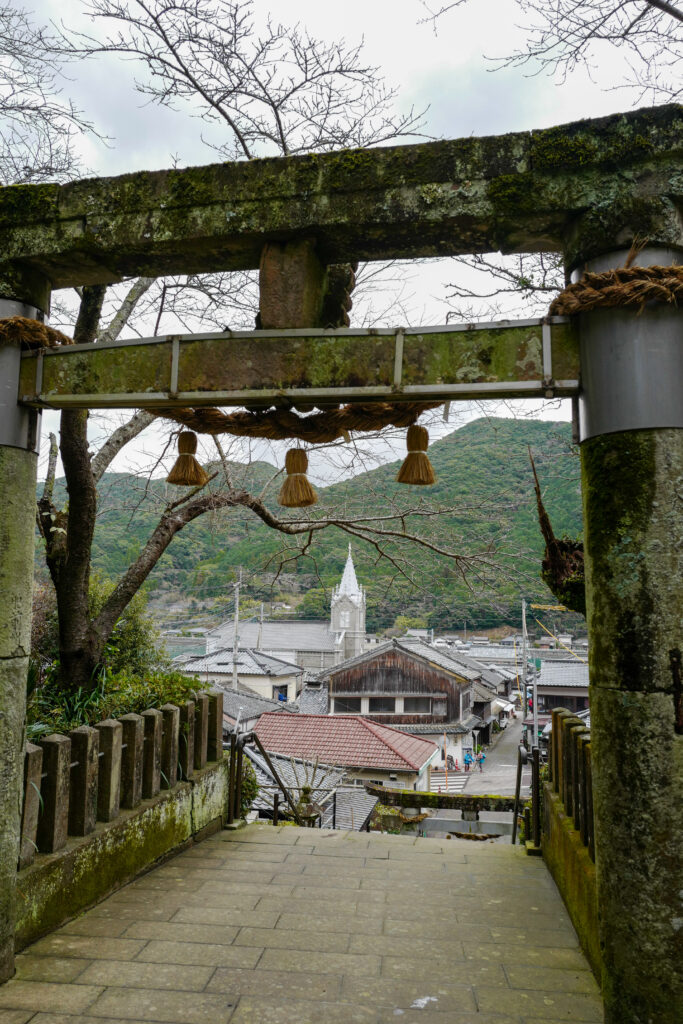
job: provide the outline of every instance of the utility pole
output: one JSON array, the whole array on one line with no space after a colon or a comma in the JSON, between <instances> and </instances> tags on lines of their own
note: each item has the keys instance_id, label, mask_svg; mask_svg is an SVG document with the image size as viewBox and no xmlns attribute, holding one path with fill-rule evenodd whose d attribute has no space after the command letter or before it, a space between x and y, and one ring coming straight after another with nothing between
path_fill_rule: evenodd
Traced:
<instances>
[{"instance_id":1,"label":"utility pole","mask_svg":"<svg viewBox=\"0 0 683 1024\"><path fill-rule=\"evenodd\" d=\"M235 591L234 608L234 627L232 677L232 688L236 690L238 681L237 676L237 664L239 637L238 628L239 630L239 601L241 578L241 567L239 573L239 577L234 586Z\"/></svg>"}]
</instances>

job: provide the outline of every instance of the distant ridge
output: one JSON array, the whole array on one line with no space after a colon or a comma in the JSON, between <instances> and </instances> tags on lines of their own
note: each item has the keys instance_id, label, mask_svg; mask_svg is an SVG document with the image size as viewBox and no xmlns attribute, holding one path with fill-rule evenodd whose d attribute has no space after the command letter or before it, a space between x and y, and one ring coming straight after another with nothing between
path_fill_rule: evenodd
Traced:
<instances>
[{"instance_id":1,"label":"distant ridge","mask_svg":"<svg viewBox=\"0 0 683 1024\"><path fill-rule=\"evenodd\" d=\"M438 481L430 488L403 487L394 483L398 461L318 490L320 499L316 515L334 507L343 511L344 516L385 514L388 509L437 505L444 508L458 505L456 511L435 526L434 544L468 556L482 554L487 560L465 581L455 565L421 550L410 551L411 572L422 589L412 587L388 564L377 561L377 550L353 537L353 555L359 582L367 588L367 629L384 629L400 614L423 616L436 628L460 629L466 616L469 628L481 628L517 619L521 594L548 605L556 603L539 578L543 542L538 528L528 448L534 453L546 505L557 535L581 533L580 463L572 449L569 423L481 417L430 445L429 453ZM175 538L149 579L149 591L155 597L180 595L201 600L229 599L236 567L244 566L247 594L269 602L273 595L271 586L256 586L252 575L265 570L271 583L277 567L276 553L290 539L264 526L255 516L236 509L197 519ZM100 509L94 543L94 568L109 576L118 576L136 556L157 518L142 498L144 483L129 474L104 474L100 490ZM316 535L308 558L286 565L286 575L274 583L275 591L304 593L298 612L315 619L327 614L330 588L339 582L348 552L349 534L333 528ZM261 490L275 471L268 464L235 467L240 486ZM152 480L149 493L162 502L166 484ZM276 486L268 492L267 503L276 510ZM45 571L39 552L37 571Z\"/></svg>"}]
</instances>

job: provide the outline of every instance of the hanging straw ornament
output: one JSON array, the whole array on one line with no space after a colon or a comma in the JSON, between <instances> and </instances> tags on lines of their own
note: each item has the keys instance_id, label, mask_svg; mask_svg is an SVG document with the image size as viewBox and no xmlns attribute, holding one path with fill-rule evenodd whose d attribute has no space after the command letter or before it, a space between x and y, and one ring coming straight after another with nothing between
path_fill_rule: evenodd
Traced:
<instances>
[{"instance_id":1,"label":"hanging straw ornament","mask_svg":"<svg viewBox=\"0 0 683 1024\"><path fill-rule=\"evenodd\" d=\"M296 448L287 451L285 459L285 467L287 475L279 494L278 501L281 506L292 508L304 507L316 504L318 500L317 494L307 478L306 473L308 466L308 458L304 449Z\"/></svg>"},{"instance_id":2,"label":"hanging straw ornament","mask_svg":"<svg viewBox=\"0 0 683 1024\"><path fill-rule=\"evenodd\" d=\"M197 435L190 431L182 431L178 437L178 447L179 455L170 473L167 478L167 482L177 485L192 486L205 485L210 478L195 457L197 446Z\"/></svg>"},{"instance_id":3,"label":"hanging straw ornament","mask_svg":"<svg viewBox=\"0 0 683 1024\"><path fill-rule=\"evenodd\" d=\"M408 453L397 475L397 482L404 484L419 485L432 485L437 481L429 458L426 454L429 442L429 436L426 428L418 425L411 425L407 432L407 445Z\"/></svg>"}]
</instances>

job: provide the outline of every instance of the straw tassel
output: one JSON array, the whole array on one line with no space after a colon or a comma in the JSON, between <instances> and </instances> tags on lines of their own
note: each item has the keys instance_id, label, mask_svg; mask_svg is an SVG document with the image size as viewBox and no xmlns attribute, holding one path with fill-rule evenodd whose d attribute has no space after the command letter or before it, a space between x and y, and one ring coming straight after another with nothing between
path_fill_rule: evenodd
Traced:
<instances>
[{"instance_id":1,"label":"straw tassel","mask_svg":"<svg viewBox=\"0 0 683 1024\"><path fill-rule=\"evenodd\" d=\"M400 469L396 479L399 483L415 485L432 485L437 481L429 458L426 454L429 442L429 436L426 428L418 425L413 425L408 428L407 435L407 445L408 453Z\"/></svg>"},{"instance_id":2,"label":"straw tassel","mask_svg":"<svg viewBox=\"0 0 683 1024\"><path fill-rule=\"evenodd\" d=\"M296 448L287 451L285 459L285 467L287 475L279 494L278 501L281 506L292 508L304 507L316 504L318 500L316 493L306 476L308 465L308 458L306 452L302 449Z\"/></svg>"},{"instance_id":3,"label":"straw tassel","mask_svg":"<svg viewBox=\"0 0 683 1024\"><path fill-rule=\"evenodd\" d=\"M197 446L197 435L190 431L182 431L178 437L178 447L179 455L170 473L167 478L167 482L177 485L192 486L205 485L210 478L195 457Z\"/></svg>"}]
</instances>

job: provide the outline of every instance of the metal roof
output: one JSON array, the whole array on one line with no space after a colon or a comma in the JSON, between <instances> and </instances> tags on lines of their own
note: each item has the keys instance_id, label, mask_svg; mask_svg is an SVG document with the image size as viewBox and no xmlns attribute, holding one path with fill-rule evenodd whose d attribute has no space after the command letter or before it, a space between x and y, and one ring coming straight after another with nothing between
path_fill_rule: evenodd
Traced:
<instances>
[{"instance_id":1,"label":"metal roof","mask_svg":"<svg viewBox=\"0 0 683 1024\"><path fill-rule=\"evenodd\" d=\"M379 724L358 715L286 715L269 713L262 716L257 724L255 731L266 750L285 755L310 759L317 756L325 763L348 767L369 767L392 771L419 771L432 757L438 748L435 744L416 735L403 733L391 727Z\"/></svg>"}]
</instances>

